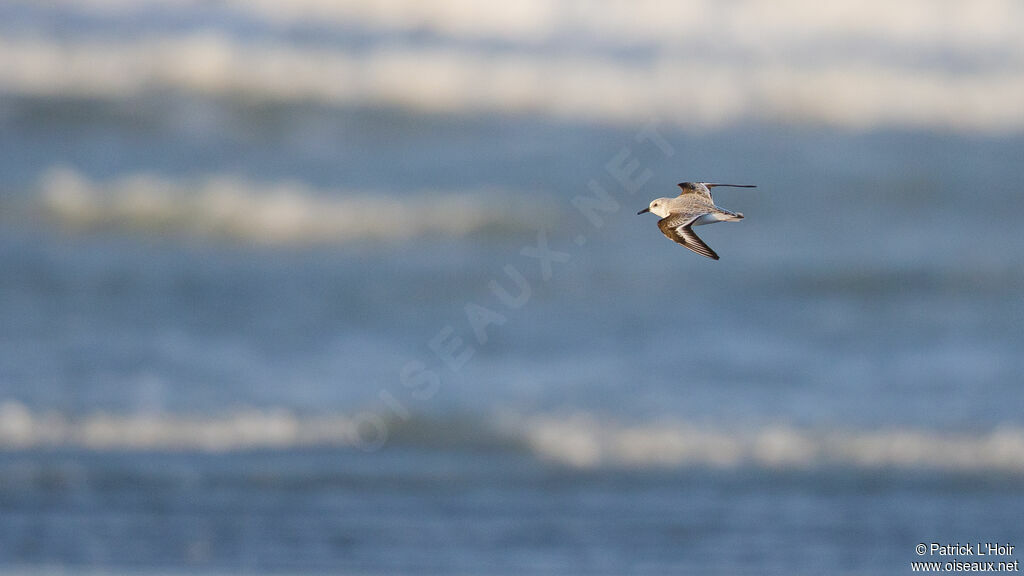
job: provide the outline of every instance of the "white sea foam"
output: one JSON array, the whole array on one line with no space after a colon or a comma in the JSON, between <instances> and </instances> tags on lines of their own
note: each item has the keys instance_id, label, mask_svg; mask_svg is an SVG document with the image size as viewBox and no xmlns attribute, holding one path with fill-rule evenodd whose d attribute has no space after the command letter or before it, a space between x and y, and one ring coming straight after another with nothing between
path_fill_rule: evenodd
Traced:
<instances>
[{"instance_id":1,"label":"white sea foam","mask_svg":"<svg viewBox=\"0 0 1024 576\"><path fill-rule=\"evenodd\" d=\"M123 229L212 238L229 238L275 245L286 244L340 243L363 240L396 241L428 235L458 236L487 229L534 229L546 220L541 208L512 194L489 191L477 193L425 193L402 199L379 194L317 190L296 182L267 183L249 180L236 175L214 175L188 180L176 180L146 173L132 174L109 181L96 182L70 167L53 167L40 179L41 208L47 218L78 229Z\"/></svg>"},{"instance_id":2,"label":"white sea foam","mask_svg":"<svg viewBox=\"0 0 1024 576\"><path fill-rule=\"evenodd\" d=\"M467 427L462 419L456 427L440 422L416 427L416 445L439 445L454 441L451 430L478 438L492 438L494 450L507 450L511 446L524 446L539 458L570 467L642 469L696 467L790 469L811 469L824 466L844 466L863 469L930 469L950 471L1024 473L1024 428L1003 427L987 433L972 434L903 429L872 431L803 429L784 425L745 430L703 428L680 422L639 426L610 423L591 416L583 415L565 418L540 418L507 420L495 429ZM397 424L364 415L301 416L286 410L244 410L213 416L174 415L157 413L125 414L98 413L72 418L56 412L36 413L15 402L0 403L0 450L51 448L74 448L90 450L170 450L227 451L261 449L289 449L313 446L352 448L378 447L380 441L402 444L402 436L387 438ZM423 437L440 434L437 439Z\"/></svg>"},{"instance_id":3,"label":"white sea foam","mask_svg":"<svg viewBox=\"0 0 1024 576\"><path fill-rule=\"evenodd\" d=\"M285 411L265 411L245 410L218 417L198 417L151 414L127 415L95 414L82 418L68 418L56 412L33 413L20 404L8 402L0 405L0 449L18 449L68 447L96 450L184 450L223 451L253 449L282 449L316 445L362 446L358 418L336 417L301 418Z\"/></svg>"},{"instance_id":4,"label":"white sea foam","mask_svg":"<svg viewBox=\"0 0 1024 576\"><path fill-rule=\"evenodd\" d=\"M0 37L0 92L30 96L65 96L122 99L167 89L196 94L287 102L316 102L336 106L361 105L397 107L417 111L455 113L535 113L559 119L636 125L653 117L685 127L712 127L746 121L819 123L854 129L888 126L999 133L1024 130L1024 47L1000 44L1003 32L995 31L978 48L965 37L968 53L981 62L970 66L923 65L916 60L957 60L944 52L956 43L934 44L931 33L923 40L894 33L896 40L922 42L929 49L909 62L901 62L900 47L875 52L835 47L826 35L792 47L784 35L765 27L758 33L770 35L763 45L739 35L734 39L740 53L710 53L658 44L648 56L625 59L602 53L537 51L523 48L489 51L459 44L429 44L421 46L383 42L359 51L329 46L299 46L271 38L242 39L214 30L158 37L57 39L41 35L18 34ZM861 47L866 40L855 35L848 42ZM759 13L752 7L744 18L752 19ZM972 49L996 51L977 56ZM820 52L829 52L827 59L814 56Z\"/></svg>"},{"instance_id":5,"label":"white sea foam","mask_svg":"<svg viewBox=\"0 0 1024 576\"><path fill-rule=\"evenodd\" d=\"M588 36L609 44L674 46L687 44L695 36L712 38L715 42L735 48L771 51L782 45L796 45L825 39L818 45L858 40L861 50L879 42L898 42L903 49L926 47L948 50L972 50L982 48L1019 48L1024 45L1018 25L1024 15L1024 6L1014 0L908 0L886 5L848 0L837 0L810 8L803 0L697 0L671 3L658 0L527 0L497 4L470 0L378 0L371 2L363 0L221 0L213 8L239 16L279 25L311 24L379 31L427 31L451 39L497 39L522 44L572 36ZM89 0L57 1L21 0L25 5L47 5L99 14L109 19L122 15L156 10L200 13L212 7L206 0Z\"/></svg>"},{"instance_id":6,"label":"white sea foam","mask_svg":"<svg viewBox=\"0 0 1024 576\"><path fill-rule=\"evenodd\" d=\"M1013 427L1000 428L986 434L958 434L919 430L891 429L871 432L847 430L812 430L783 425L743 431L704 429L677 423L647 426L626 426L611 424L586 416L573 418L535 421L526 427L526 439L536 454L553 461L583 468L606 466L633 468L705 466L728 468L742 466L803 469L825 465L851 466L858 468L921 468L963 471L991 470L1018 473L1024 472L1024 429Z\"/></svg>"}]
</instances>

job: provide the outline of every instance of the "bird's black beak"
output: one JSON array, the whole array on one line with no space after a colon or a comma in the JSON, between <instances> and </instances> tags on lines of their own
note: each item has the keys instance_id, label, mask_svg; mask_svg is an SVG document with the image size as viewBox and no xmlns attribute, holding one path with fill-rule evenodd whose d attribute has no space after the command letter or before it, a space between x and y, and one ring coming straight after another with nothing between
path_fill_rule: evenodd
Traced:
<instances>
[{"instance_id":1,"label":"bird's black beak","mask_svg":"<svg viewBox=\"0 0 1024 576\"><path fill-rule=\"evenodd\" d=\"M649 212L650 210L649 206L648 208L643 209L636 213L638 215Z\"/></svg>"}]
</instances>

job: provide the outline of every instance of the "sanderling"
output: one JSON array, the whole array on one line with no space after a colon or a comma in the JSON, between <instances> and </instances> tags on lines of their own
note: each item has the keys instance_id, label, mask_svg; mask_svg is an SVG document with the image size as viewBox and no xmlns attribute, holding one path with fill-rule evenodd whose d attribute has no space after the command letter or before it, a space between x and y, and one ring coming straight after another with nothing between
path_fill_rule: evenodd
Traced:
<instances>
[{"instance_id":1,"label":"sanderling","mask_svg":"<svg viewBox=\"0 0 1024 576\"><path fill-rule=\"evenodd\" d=\"M682 192L675 198L659 198L652 201L648 207L638 212L640 214L650 212L662 217L657 223L663 234L672 240L701 255L717 260L720 257L693 232L692 227L722 221L737 221L743 219L743 214L725 210L715 205L710 190L714 187L735 187L752 188L756 185L740 185L694 182L684 182L677 184Z\"/></svg>"}]
</instances>

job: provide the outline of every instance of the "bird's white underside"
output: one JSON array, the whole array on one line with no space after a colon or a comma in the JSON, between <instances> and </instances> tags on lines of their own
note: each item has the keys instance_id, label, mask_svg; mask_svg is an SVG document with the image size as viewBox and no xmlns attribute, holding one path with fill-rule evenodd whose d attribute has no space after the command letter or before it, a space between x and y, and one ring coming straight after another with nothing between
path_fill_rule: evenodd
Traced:
<instances>
[{"instance_id":1,"label":"bird's white underside","mask_svg":"<svg viewBox=\"0 0 1024 576\"><path fill-rule=\"evenodd\" d=\"M691 226L696 226L716 223L721 221L725 221L730 219L734 219L736 217L720 213L709 213L698 217L692 222Z\"/></svg>"}]
</instances>

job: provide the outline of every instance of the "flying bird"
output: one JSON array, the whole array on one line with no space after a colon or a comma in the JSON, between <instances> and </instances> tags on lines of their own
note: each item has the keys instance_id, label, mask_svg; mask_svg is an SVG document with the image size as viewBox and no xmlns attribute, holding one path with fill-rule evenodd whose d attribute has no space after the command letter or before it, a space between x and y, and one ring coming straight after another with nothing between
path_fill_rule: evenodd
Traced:
<instances>
[{"instance_id":1,"label":"flying bird","mask_svg":"<svg viewBox=\"0 0 1024 576\"><path fill-rule=\"evenodd\" d=\"M672 240L697 253L717 261L720 257L696 235L691 227L723 221L737 221L744 218L743 213L735 213L716 206L713 200L710 189L716 187L754 188L756 185L742 185L696 182L683 182L678 185L682 192L675 198L659 198L652 201L648 208L639 211L637 215L650 212L659 216L658 226L662 233Z\"/></svg>"}]
</instances>

